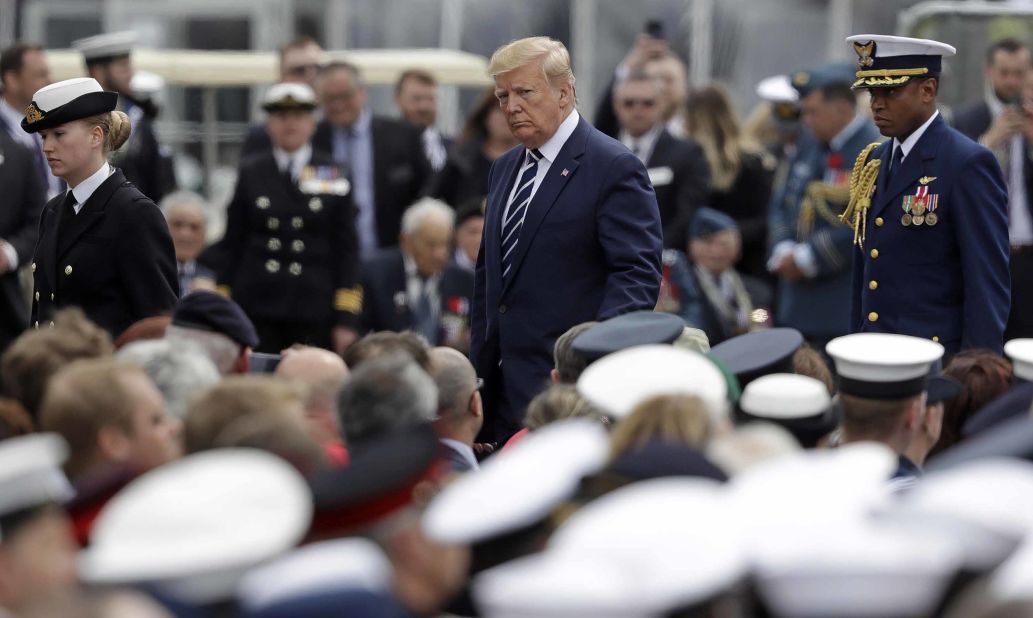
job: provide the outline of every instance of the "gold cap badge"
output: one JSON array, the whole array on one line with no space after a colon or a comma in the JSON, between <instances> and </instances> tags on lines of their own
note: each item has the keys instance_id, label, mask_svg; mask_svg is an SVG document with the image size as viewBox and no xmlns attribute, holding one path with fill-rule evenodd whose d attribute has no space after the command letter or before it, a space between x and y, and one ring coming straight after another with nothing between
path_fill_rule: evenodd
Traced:
<instances>
[{"instance_id":1,"label":"gold cap badge","mask_svg":"<svg viewBox=\"0 0 1033 618\"><path fill-rule=\"evenodd\" d=\"M853 45L854 49L858 56L858 67L862 69L871 66L874 62L873 56L875 55L876 47L876 41L870 41L863 44L859 42L854 42Z\"/></svg>"},{"instance_id":2,"label":"gold cap badge","mask_svg":"<svg viewBox=\"0 0 1033 618\"><path fill-rule=\"evenodd\" d=\"M25 115L27 123L32 124L37 122L43 119L44 115L40 109L33 102L27 107Z\"/></svg>"}]
</instances>

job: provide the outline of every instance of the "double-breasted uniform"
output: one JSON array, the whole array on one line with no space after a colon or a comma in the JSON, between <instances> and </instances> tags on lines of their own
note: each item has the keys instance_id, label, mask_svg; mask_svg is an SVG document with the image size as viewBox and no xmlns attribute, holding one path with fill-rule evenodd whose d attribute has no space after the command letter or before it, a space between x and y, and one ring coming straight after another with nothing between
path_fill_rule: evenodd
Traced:
<instances>
[{"instance_id":1,"label":"double-breasted uniform","mask_svg":"<svg viewBox=\"0 0 1033 618\"><path fill-rule=\"evenodd\" d=\"M260 340L259 350L276 352L296 342L329 347L332 329L335 325L357 328L362 308L362 293L354 210L351 198L351 186L346 169L334 163L331 157L316 151L295 180L281 174L271 150L252 155L242 163L234 196L228 208L226 233L217 253L219 284L245 311L255 324Z\"/></svg>"},{"instance_id":2,"label":"double-breasted uniform","mask_svg":"<svg viewBox=\"0 0 1033 618\"><path fill-rule=\"evenodd\" d=\"M144 195L116 167L83 204L77 215L64 193L46 203L40 220L39 237L31 266L34 283L31 322L37 328L51 324L55 312L63 307L79 306L88 318L107 330L115 337L136 321L171 311L178 297L179 288L173 243L165 219L153 201Z\"/></svg>"}]
</instances>

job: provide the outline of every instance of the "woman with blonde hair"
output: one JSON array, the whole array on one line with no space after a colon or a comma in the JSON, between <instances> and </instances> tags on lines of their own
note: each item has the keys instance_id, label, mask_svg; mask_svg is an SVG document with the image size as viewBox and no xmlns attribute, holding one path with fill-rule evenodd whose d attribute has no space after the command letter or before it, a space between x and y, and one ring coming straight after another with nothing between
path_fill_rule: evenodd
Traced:
<instances>
[{"instance_id":1,"label":"woman with blonde hair","mask_svg":"<svg viewBox=\"0 0 1033 618\"><path fill-rule=\"evenodd\" d=\"M68 184L68 190L46 203L40 220L40 233L31 267L34 281L31 323L37 328L53 324L53 316L61 307L79 306L88 318L116 336L138 320L171 311L179 292L174 249L168 227L158 207L108 163L108 157L126 142L132 130L127 114L115 110L118 94L104 91L93 78L76 78L55 83L36 91L20 126L28 133L39 133L51 172Z\"/></svg>"},{"instance_id":2,"label":"woman with blonde hair","mask_svg":"<svg viewBox=\"0 0 1033 618\"><path fill-rule=\"evenodd\" d=\"M710 85L691 92L686 103L686 128L689 136L701 145L711 172L711 191L706 205L732 217L740 229L742 237L742 257L737 267L743 273L762 278L769 278L765 267L767 234L767 206L771 191L773 163L760 146L747 137L732 107L727 91L719 85Z\"/></svg>"}]
</instances>

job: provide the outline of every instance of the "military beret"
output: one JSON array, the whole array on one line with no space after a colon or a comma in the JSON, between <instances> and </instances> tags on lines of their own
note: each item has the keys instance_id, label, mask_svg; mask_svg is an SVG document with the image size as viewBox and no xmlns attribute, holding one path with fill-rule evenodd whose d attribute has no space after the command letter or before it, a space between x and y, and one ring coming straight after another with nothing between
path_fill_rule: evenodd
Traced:
<instances>
[{"instance_id":1,"label":"military beret","mask_svg":"<svg viewBox=\"0 0 1033 618\"><path fill-rule=\"evenodd\" d=\"M422 481L439 479L449 468L441 457L441 447L432 426L427 423L408 428L400 429L364 442L361 447L350 450L351 461L347 467L322 470L310 479L316 509L311 535L317 539L354 532L374 524L412 504L414 490Z\"/></svg>"},{"instance_id":2,"label":"military beret","mask_svg":"<svg viewBox=\"0 0 1033 618\"><path fill-rule=\"evenodd\" d=\"M198 290L181 298L173 309L172 318L172 325L223 334L241 345L253 348L259 344L259 338L252 322L238 304L222 295L212 291Z\"/></svg>"},{"instance_id":3,"label":"military beret","mask_svg":"<svg viewBox=\"0 0 1033 618\"><path fill-rule=\"evenodd\" d=\"M727 230L734 230L738 231L738 226L733 218L726 214L712 208L702 207L696 211L690 223L689 230L689 237L692 239L697 239L705 237L715 233Z\"/></svg>"},{"instance_id":4,"label":"military beret","mask_svg":"<svg viewBox=\"0 0 1033 618\"><path fill-rule=\"evenodd\" d=\"M712 348L710 355L720 360L737 378L741 387L745 388L751 381L765 375L776 373L793 373L792 359L794 354L803 344L803 338L800 332L791 328L774 328L751 332L731 338Z\"/></svg>"},{"instance_id":5,"label":"military beret","mask_svg":"<svg viewBox=\"0 0 1033 618\"><path fill-rule=\"evenodd\" d=\"M590 362L612 353L638 345L657 344L671 344L681 335L685 327L684 321L678 316L673 314L642 310L615 317L593 326L576 337L572 343L572 350Z\"/></svg>"}]
</instances>

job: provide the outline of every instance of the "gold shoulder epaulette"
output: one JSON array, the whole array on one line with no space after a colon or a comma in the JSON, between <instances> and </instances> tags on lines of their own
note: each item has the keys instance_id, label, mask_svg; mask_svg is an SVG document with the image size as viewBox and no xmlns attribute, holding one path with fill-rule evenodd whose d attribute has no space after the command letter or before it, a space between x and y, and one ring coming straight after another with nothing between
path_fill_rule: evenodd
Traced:
<instances>
[{"instance_id":1,"label":"gold shoulder epaulette","mask_svg":"<svg viewBox=\"0 0 1033 618\"><path fill-rule=\"evenodd\" d=\"M881 142L874 142L865 147L858 156L852 171L850 181L850 195L848 204L840 218L842 222L852 227L854 232L854 243L863 248L865 237L865 222L881 161L878 159L868 160L871 153Z\"/></svg>"}]
</instances>

